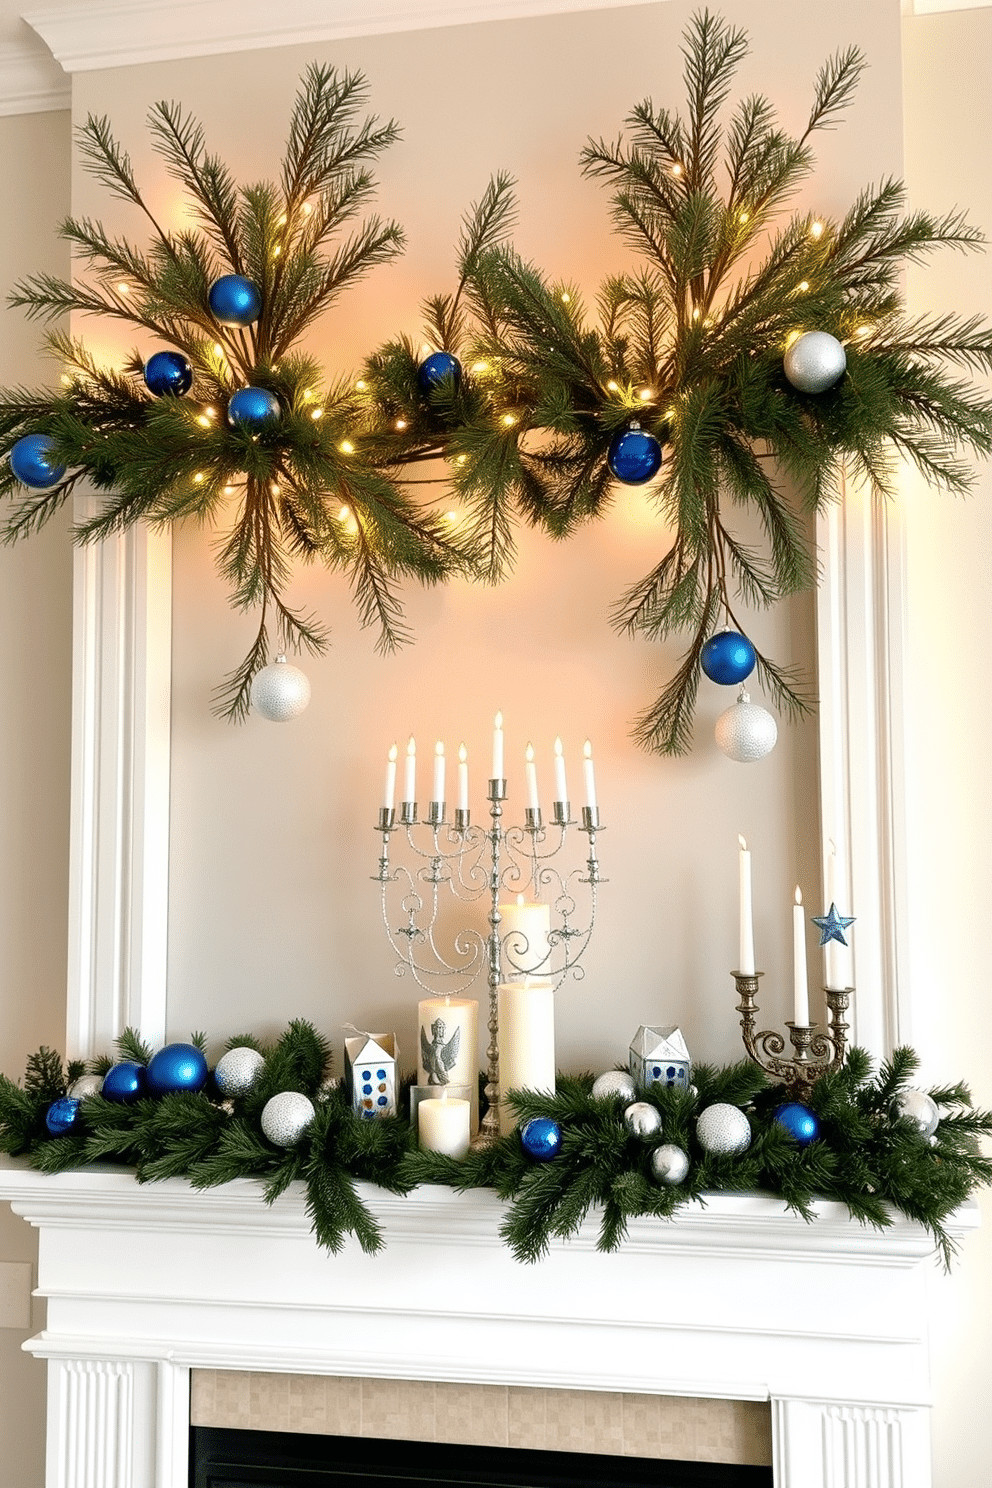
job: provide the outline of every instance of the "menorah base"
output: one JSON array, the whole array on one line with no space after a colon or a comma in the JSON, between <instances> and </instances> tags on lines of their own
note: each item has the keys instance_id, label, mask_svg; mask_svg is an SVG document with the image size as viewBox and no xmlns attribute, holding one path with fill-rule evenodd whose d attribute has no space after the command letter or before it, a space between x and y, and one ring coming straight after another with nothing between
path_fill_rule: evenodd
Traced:
<instances>
[{"instance_id":1,"label":"menorah base","mask_svg":"<svg viewBox=\"0 0 992 1488\"><path fill-rule=\"evenodd\" d=\"M738 1004L744 1044L749 1057L775 1081L786 1086L790 1096L799 1101L806 1099L819 1079L825 1074L840 1069L846 1054L848 1025L844 1020L854 989L824 989L827 1011L827 1025L823 1029L819 1024L799 1025L787 1020L786 1025L793 1055L787 1058L785 1038L775 1030L755 1031L757 1009L756 996L760 972L748 973L733 972L740 1000Z\"/></svg>"}]
</instances>

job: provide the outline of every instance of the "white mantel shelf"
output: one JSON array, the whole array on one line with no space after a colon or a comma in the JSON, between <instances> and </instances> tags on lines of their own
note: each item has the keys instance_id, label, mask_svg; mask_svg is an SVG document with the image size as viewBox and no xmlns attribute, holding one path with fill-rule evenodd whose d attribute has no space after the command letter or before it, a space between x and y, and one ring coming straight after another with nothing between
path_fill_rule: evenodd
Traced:
<instances>
[{"instance_id":1,"label":"white mantel shelf","mask_svg":"<svg viewBox=\"0 0 992 1488\"><path fill-rule=\"evenodd\" d=\"M841 1205L820 1203L810 1225L768 1195L715 1194L669 1221L635 1220L620 1252L597 1252L595 1220L535 1265L517 1263L497 1236L504 1205L492 1192L425 1187L403 1198L363 1185L361 1195L381 1221L386 1248L370 1258L351 1240L334 1256L315 1245L300 1184L267 1207L251 1179L200 1192L181 1179L139 1186L128 1170L89 1170L48 1177L9 1159L0 1164L0 1196L40 1232L38 1293L48 1300L47 1327L24 1346L49 1362L48 1488L186 1488L189 1371L196 1367L536 1386L771 1401L775 1488L929 1488L928 1281L937 1268L929 1235L900 1216L882 1233L852 1222ZM103 1443L101 1477L83 1476L77 1446L95 1433ZM976 1206L955 1214L950 1230L959 1239L978 1224Z\"/></svg>"}]
</instances>

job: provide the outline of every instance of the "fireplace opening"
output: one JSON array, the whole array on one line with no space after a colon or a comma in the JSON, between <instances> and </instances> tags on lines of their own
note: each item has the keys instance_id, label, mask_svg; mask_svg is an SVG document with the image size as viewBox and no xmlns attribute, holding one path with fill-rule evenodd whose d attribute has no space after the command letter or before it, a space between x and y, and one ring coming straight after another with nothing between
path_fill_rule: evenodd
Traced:
<instances>
[{"instance_id":1,"label":"fireplace opening","mask_svg":"<svg viewBox=\"0 0 992 1488\"><path fill-rule=\"evenodd\" d=\"M773 1488L771 1467L566 1452L359 1437L317 1436L288 1432L193 1426L190 1444L190 1488L329 1488L465 1488L640 1488Z\"/></svg>"}]
</instances>

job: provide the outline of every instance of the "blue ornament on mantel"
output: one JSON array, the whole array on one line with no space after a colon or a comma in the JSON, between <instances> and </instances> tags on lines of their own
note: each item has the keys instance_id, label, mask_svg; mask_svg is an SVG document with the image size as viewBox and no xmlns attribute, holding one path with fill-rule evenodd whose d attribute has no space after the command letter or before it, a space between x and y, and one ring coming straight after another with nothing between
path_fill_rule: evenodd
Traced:
<instances>
[{"instance_id":1,"label":"blue ornament on mantel","mask_svg":"<svg viewBox=\"0 0 992 1488\"><path fill-rule=\"evenodd\" d=\"M700 658L701 669L709 679L721 685L735 685L741 683L750 675L756 663L756 654L752 643L741 633L725 628L712 635L702 647Z\"/></svg>"},{"instance_id":2,"label":"blue ornament on mantel","mask_svg":"<svg viewBox=\"0 0 992 1488\"><path fill-rule=\"evenodd\" d=\"M461 377L461 365L457 357L447 351L438 351L427 356L418 366L417 379L421 392L428 396L433 392L440 390L449 381L457 390Z\"/></svg>"},{"instance_id":3,"label":"blue ornament on mantel","mask_svg":"<svg viewBox=\"0 0 992 1488\"><path fill-rule=\"evenodd\" d=\"M132 1104L146 1095L146 1066L130 1061L121 1061L110 1068L104 1078L101 1092L104 1099L114 1103Z\"/></svg>"},{"instance_id":4,"label":"blue ornament on mantel","mask_svg":"<svg viewBox=\"0 0 992 1488\"><path fill-rule=\"evenodd\" d=\"M529 1157L538 1162L547 1162L553 1160L560 1153L562 1142L561 1126L551 1118L536 1117L527 1121L520 1131L521 1144Z\"/></svg>"},{"instance_id":5,"label":"blue ornament on mantel","mask_svg":"<svg viewBox=\"0 0 992 1488\"><path fill-rule=\"evenodd\" d=\"M636 485L645 484L657 474L662 462L662 448L658 439L635 421L614 436L607 453L607 463L612 475L624 484Z\"/></svg>"},{"instance_id":6,"label":"blue ornament on mantel","mask_svg":"<svg viewBox=\"0 0 992 1488\"><path fill-rule=\"evenodd\" d=\"M191 363L182 353L172 350L163 350L153 354L145 364L143 375L146 386L156 396L181 396L189 390L193 381L193 371Z\"/></svg>"},{"instance_id":7,"label":"blue ornament on mantel","mask_svg":"<svg viewBox=\"0 0 992 1488\"><path fill-rule=\"evenodd\" d=\"M242 428L249 432L256 432L279 421L281 411L279 401L275 394L266 389L250 386L236 390L231 396L228 405L228 422Z\"/></svg>"},{"instance_id":8,"label":"blue ornament on mantel","mask_svg":"<svg viewBox=\"0 0 992 1488\"><path fill-rule=\"evenodd\" d=\"M211 312L220 325L244 328L258 320L262 306L262 296L258 287L252 280L240 275L233 274L220 277L211 286L208 293L208 302Z\"/></svg>"},{"instance_id":9,"label":"blue ornament on mantel","mask_svg":"<svg viewBox=\"0 0 992 1488\"><path fill-rule=\"evenodd\" d=\"M45 1122L48 1132L53 1136L63 1136L72 1128L76 1121L81 1103L79 1099L68 1096L64 1096L53 1101L46 1111Z\"/></svg>"},{"instance_id":10,"label":"blue ornament on mantel","mask_svg":"<svg viewBox=\"0 0 992 1488\"><path fill-rule=\"evenodd\" d=\"M174 1043L164 1047L153 1056L148 1065L146 1075L149 1094L156 1095L186 1091L195 1092L201 1090L206 1082L208 1074L207 1060L201 1050L194 1045L185 1043Z\"/></svg>"},{"instance_id":11,"label":"blue ornament on mantel","mask_svg":"<svg viewBox=\"0 0 992 1488\"><path fill-rule=\"evenodd\" d=\"M774 1112L775 1121L786 1129L800 1146L806 1146L819 1136L819 1122L815 1114L804 1105L796 1101L780 1105Z\"/></svg>"},{"instance_id":12,"label":"blue ornament on mantel","mask_svg":"<svg viewBox=\"0 0 992 1488\"><path fill-rule=\"evenodd\" d=\"M43 489L55 485L65 474L66 466L59 463L54 454L55 442L50 436L42 434L25 435L15 443L10 450L9 461L12 473L21 484L33 488Z\"/></svg>"}]
</instances>

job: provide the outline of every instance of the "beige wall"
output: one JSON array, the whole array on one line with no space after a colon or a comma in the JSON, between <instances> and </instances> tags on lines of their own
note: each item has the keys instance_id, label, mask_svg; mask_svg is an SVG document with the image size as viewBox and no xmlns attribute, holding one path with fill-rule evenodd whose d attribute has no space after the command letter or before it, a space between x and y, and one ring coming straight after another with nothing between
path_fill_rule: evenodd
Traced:
<instances>
[{"instance_id":1,"label":"beige wall","mask_svg":"<svg viewBox=\"0 0 992 1488\"><path fill-rule=\"evenodd\" d=\"M736 834L744 832L755 851L757 934L769 1019L787 1016L788 904L797 878L817 897L815 732L785 728L777 751L758 767L732 766L711 745L713 717L730 699L713 689L702 694L698 748L687 761L660 761L637 753L625 734L629 720L670 668L675 650L619 640L606 625L609 603L660 554L665 532L635 492L565 549L527 535L514 581L495 592L459 587L409 598L419 644L395 660L378 660L334 580L304 574L293 597L331 619L336 645L323 661L306 663L315 698L304 718L283 728L255 720L236 731L210 717L210 690L246 646L250 627L230 614L210 567L210 533L177 536L169 1034L278 1029L290 1015L310 1016L337 1042L343 1021L396 1029L408 1054L414 1037L413 996L393 978L372 883L382 756L393 738L465 740L481 764L494 709L506 712L511 788L527 738L545 746L560 731L573 759L586 734L596 741L607 878L587 979L559 994L559 1063L568 1068L611 1066L640 1021L679 1020L697 1058L730 1059L740 1050L732 996ZM400 265L377 273L328 320L318 350L336 372L400 329L416 333L418 301L447 284L461 213L501 166L520 178L520 248L552 272L592 288L621 261L599 187L579 180L576 155L588 134L611 136L638 99L678 100L678 34L694 5L670 4L341 43L331 60L367 72L375 111L399 118L405 137L382 165L381 210L406 225L411 247ZM987 495L967 505L912 492L906 501L910 653L916 687L908 736L914 813L913 920L919 996L941 1012L926 1054L931 1078L967 1076L991 1105L974 1016L990 835L980 747L986 713L976 610L988 529ZM1 704L3 865L13 887L1 896L2 1069L20 1070L26 1049L59 1040L64 953L68 557L55 535L0 559L0 593L16 681ZM809 201L826 213L842 211L863 181L904 170L898 4L798 7L783 0L736 0L722 9L750 29L755 44L740 85L768 92L792 127L802 123L816 66L837 46L856 40L872 63L847 126L823 138ZM204 119L211 143L243 177L274 174L293 87L311 52L293 48L76 76L74 112L109 112L158 206L171 220L178 203L148 153L143 118L151 100L180 98ZM985 163L962 123L987 109L978 59L988 55L988 12L906 22L906 148L913 192L936 207L966 202L989 224ZM992 1274L987 1230L940 1293L947 1312L938 1343L937 1488L982 1480L976 1465L992 1455L992 1436L975 1398L988 1356L980 1319L990 1313L982 1278ZM2 244L2 287L52 252L67 140L60 118L0 122L23 133L23 149L2 152L4 174L49 145L45 194L15 180L25 204L24 245ZM953 261L913 287L942 306L970 300L988 312L988 270ZM805 601L759 620L773 652L810 664L812 607ZM10 312L4 313L3 379L20 378L37 336ZM116 206L77 172L73 204L114 225ZM0 1358L0 1432L18 1369ZM8 1220L0 1244L13 1259L27 1242ZM486 102L480 79L499 78L500 102ZM31 761L32 803L17 759ZM39 1426L18 1436L40 1453ZM964 565L974 568L971 591L958 582ZM961 1472L961 1451L971 1452L976 1472Z\"/></svg>"}]
</instances>

